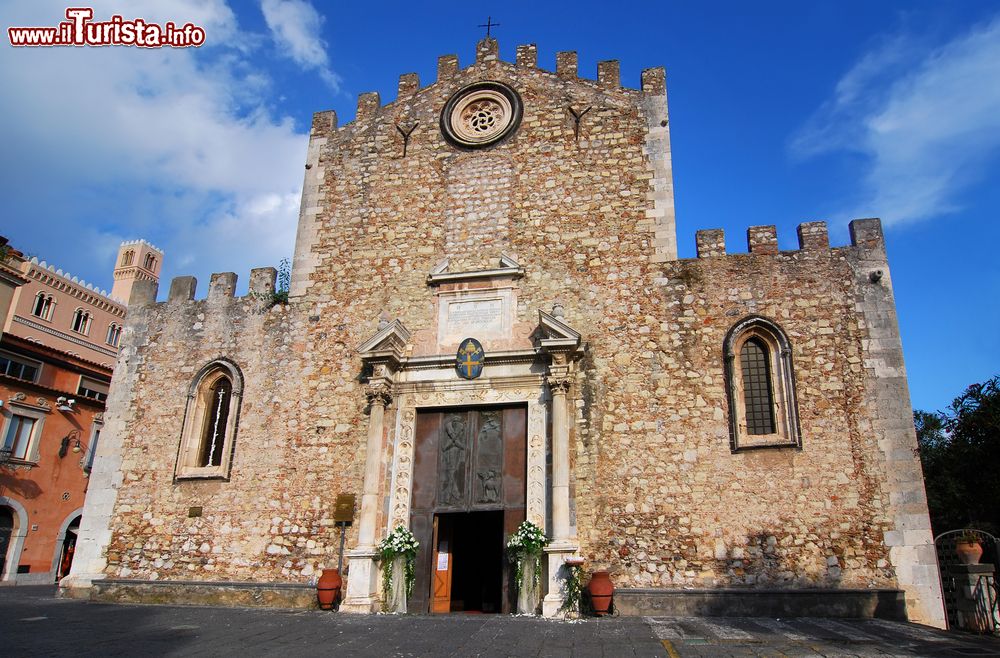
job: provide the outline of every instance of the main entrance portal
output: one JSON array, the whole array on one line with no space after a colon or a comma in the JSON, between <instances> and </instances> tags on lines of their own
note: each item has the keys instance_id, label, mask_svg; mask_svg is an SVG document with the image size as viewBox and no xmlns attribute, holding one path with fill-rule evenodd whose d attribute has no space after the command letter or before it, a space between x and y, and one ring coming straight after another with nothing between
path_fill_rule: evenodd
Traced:
<instances>
[{"instance_id":1,"label":"main entrance portal","mask_svg":"<svg viewBox=\"0 0 1000 658\"><path fill-rule=\"evenodd\" d=\"M432 548L419 553L415 567L415 585L407 609L417 612L509 612L515 609L512 569L505 558L504 541L525 518L527 407L520 406L422 410L417 413L411 517L411 529L422 547Z\"/></svg>"}]
</instances>

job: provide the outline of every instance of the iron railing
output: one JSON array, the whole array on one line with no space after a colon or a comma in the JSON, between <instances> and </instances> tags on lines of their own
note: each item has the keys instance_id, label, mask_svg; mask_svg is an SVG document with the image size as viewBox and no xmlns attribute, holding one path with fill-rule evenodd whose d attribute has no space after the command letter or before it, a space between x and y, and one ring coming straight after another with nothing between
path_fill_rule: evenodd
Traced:
<instances>
[{"instance_id":1,"label":"iron railing","mask_svg":"<svg viewBox=\"0 0 1000 658\"><path fill-rule=\"evenodd\" d=\"M962 529L943 532L934 539L941 581L941 587L945 605L948 628L959 628L957 604L960 584L953 575L952 568L960 563L955 549L959 539L971 535L976 536L983 549L983 554L979 563L997 566L1000 562L1000 541L990 533L975 529ZM995 575L988 578L981 578L979 583L991 611L984 617L989 620L994 633L998 631L998 599L1000 599L1000 584Z\"/></svg>"}]
</instances>

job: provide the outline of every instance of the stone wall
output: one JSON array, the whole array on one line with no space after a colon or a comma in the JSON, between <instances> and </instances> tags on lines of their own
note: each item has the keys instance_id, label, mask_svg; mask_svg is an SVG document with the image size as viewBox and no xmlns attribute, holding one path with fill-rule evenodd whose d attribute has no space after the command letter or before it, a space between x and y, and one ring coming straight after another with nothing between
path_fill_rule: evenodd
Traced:
<instances>
[{"instance_id":1,"label":"stone wall","mask_svg":"<svg viewBox=\"0 0 1000 658\"><path fill-rule=\"evenodd\" d=\"M460 70L454 56L440 58L438 80L422 89L412 73L401 77L398 100L383 106L374 93L360 96L356 121L341 127L329 111L313 118L289 305L269 307L254 293L240 300L212 286L207 301L191 301L191 282L175 282L170 301L129 312L127 365L120 360L109 404L117 413L121 463L121 484L110 520L105 573L115 578L301 582L332 562L336 544L331 517L336 493L361 491L367 428L359 345L377 332L380 319L400 319L411 332L437 335L435 297L426 275L446 262L451 271L494 268L503 253L520 264L515 323L528 325L557 302L588 345L569 395L573 402L571 503L582 556L613 570L616 585L630 587L800 587L903 588L911 604L910 617L934 624L934 570L923 496L884 250L876 219L854 224L854 245L830 249L823 224L802 224L799 251L779 252L774 227L755 227L748 232L749 253L727 255L720 230L698 234L698 259L676 260L664 70L644 71L641 91L619 87L617 63L601 63L598 80L577 79L575 53L559 53L556 74L537 69L534 47L519 47L516 66L497 60L495 41L483 41L472 66ZM768 317L782 327L791 341L802 447L732 452L722 346L728 328L751 313ZM232 472L228 481L173 481L187 388L199 368L221 356L238 364L246 381ZM510 138L486 150L462 151L448 145L438 128L439 112L451 94L471 82L488 79L510 83L525 101L522 124ZM393 439L391 426L382 439L380 533L385 531ZM405 156L399 127L411 130ZM192 506L203 506L203 517L188 518ZM574 114L589 106L577 129Z\"/></svg>"}]
</instances>

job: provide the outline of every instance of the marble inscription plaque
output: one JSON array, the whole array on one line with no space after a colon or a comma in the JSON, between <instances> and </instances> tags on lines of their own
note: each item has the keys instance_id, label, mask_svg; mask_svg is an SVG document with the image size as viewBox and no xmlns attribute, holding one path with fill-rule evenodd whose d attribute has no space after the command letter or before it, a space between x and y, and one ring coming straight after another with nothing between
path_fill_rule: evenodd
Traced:
<instances>
[{"instance_id":1,"label":"marble inscription plaque","mask_svg":"<svg viewBox=\"0 0 1000 658\"><path fill-rule=\"evenodd\" d=\"M451 302L448 306L446 335L450 336L467 335L475 336L488 335L500 335L503 331L503 320L502 316L503 304L499 298L489 300L476 300Z\"/></svg>"}]
</instances>

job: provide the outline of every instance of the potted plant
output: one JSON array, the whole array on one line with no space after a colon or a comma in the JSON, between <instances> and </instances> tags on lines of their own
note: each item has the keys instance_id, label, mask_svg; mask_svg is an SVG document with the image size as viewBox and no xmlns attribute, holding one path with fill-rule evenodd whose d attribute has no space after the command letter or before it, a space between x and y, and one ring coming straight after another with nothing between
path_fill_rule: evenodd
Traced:
<instances>
[{"instance_id":1,"label":"potted plant","mask_svg":"<svg viewBox=\"0 0 1000 658\"><path fill-rule=\"evenodd\" d=\"M979 535L975 531L967 529L962 532L957 539L955 548L958 559L962 564L969 565L973 565L978 564L983 552Z\"/></svg>"},{"instance_id":2,"label":"potted plant","mask_svg":"<svg viewBox=\"0 0 1000 658\"><path fill-rule=\"evenodd\" d=\"M415 558L420 545L410 530L401 525L390 532L376 547L379 561L382 569L382 610L400 613L406 612L406 600L411 595L415 578L414 572Z\"/></svg>"},{"instance_id":3,"label":"potted plant","mask_svg":"<svg viewBox=\"0 0 1000 658\"><path fill-rule=\"evenodd\" d=\"M518 591L518 614L534 614L538 605L541 566L540 561L542 550L548 542L543 530L535 524L525 520L507 542L508 559L516 565L515 585Z\"/></svg>"}]
</instances>

